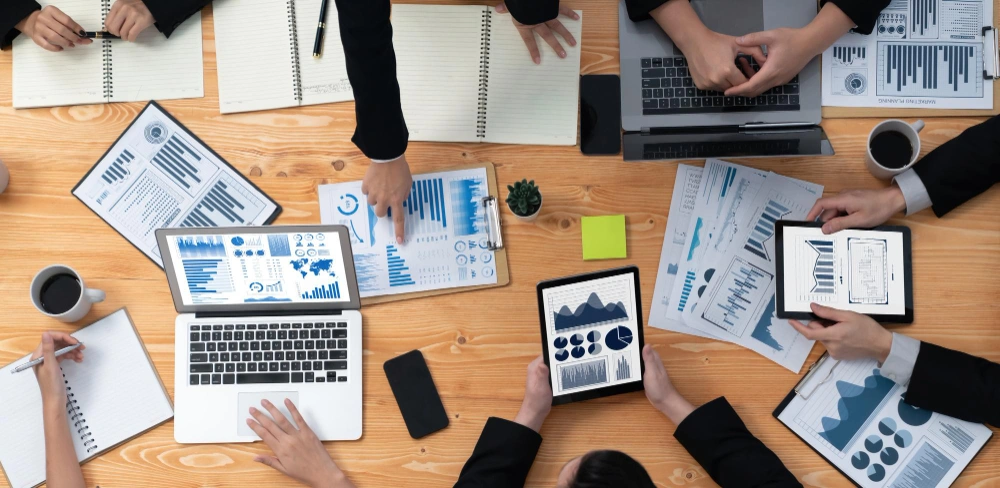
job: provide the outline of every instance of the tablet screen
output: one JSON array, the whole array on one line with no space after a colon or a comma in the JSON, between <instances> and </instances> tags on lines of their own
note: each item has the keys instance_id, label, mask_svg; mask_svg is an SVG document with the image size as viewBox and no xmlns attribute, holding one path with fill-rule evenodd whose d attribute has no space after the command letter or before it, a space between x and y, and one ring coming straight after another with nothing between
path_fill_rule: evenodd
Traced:
<instances>
[{"instance_id":1,"label":"tablet screen","mask_svg":"<svg viewBox=\"0 0 1000 488\"><path fill-rule=\"evenodd\" d=\"M825 236L819 226L784 226L782 230L783 262L782 271L784 312L810 312L810 303L814 302L831 307L871 315L906 315L906 281L910 278L905 275L904 233L895 231L849 229Z\"/></svg>"},{"instance_id":2,"label":"tablet screen","mask_svg":"<svg viewBox=\"0 0 1000 488\"><path fill-rule=\"evenodd\" d=\"M640 352L641 348L640 322L635 284L638 280L635 271L543 288L540 296L545 320L548 361L554 397L642 381Z\"/></svg>"}]
</instances>

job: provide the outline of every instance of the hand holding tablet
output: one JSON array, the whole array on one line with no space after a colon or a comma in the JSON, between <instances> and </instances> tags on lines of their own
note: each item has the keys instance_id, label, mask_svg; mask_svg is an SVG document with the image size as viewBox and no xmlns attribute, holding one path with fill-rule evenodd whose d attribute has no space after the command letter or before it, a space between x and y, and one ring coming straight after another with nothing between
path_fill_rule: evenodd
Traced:
<instances>
[{"instance_id":1,"label":"hand holding tablet","mask_svg":"<svg viewBox=\"0 0 1000 488\"><path fill-rule=\"evenodd\" d=\"M811 309L811 303L842 310L848 310L867 315L878 321L886 322L913 323L912 279L909 229L901 226L882 226L871 229L847 229L828 235L822 233L822 224L810 222L778 221L775 226L777 271L776 310L778 318L808 320L818 319Z\"/></svg>"}]
</instances>

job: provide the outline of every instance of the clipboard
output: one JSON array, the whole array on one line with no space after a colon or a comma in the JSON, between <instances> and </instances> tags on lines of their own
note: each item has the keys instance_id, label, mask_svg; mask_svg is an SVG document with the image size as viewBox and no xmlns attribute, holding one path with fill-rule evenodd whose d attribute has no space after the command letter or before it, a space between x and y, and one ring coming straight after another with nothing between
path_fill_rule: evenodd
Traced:
<instances>
[{"instance_id":1,"label":"clipboard","mask_svg":"<svg viewBox=\"0 0 1000 488\"><path fill-rule=\"evenodd\" d=\"M473 164L447 168L427 173L437 173L449 171L476 169L482 168L486 170L489 196L483 198L481 203L484 207L484 215L488 236L487 242L489 250L493 251L496 265L496 274L497 282L494 284L447 288L442 289L362 298L361 302L362 306L427 297L471 291L505 286L509 284L510 278L507 256L502 234L502 224L500 216L501 208L495 166L490 162Z\"/></svg>"},{"instance_id":2,"label":"clipboard","mask_svg":"<svg viewBox=\"0 0 1000 488\"><path fill-rule=\"evenodd\" d=\"M1000 24L1000 8L994 6L994 24L982 27L983 47L983 58L982 75L984 79L994 80L993 87L993 109L934 109L912 108L860 107L821 107L822 118L861 118L865 117L886 118L934 117L957 116L976 116L985 117L1000 114L1000 64L1000 32L996 26ZM970 70L971 74L979 71Z\"/></svg>"}]
</instances>

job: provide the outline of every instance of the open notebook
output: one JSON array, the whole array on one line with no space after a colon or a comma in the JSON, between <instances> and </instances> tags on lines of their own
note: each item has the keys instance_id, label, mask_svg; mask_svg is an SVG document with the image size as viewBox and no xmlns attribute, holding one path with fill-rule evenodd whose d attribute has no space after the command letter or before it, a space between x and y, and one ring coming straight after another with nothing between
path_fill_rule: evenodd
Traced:
<instances>
[{"instance_id":1,"label":"open notebook","mask_svg":"<svg viewBox=\"0 0 1000 488\"><path fill-rule=\"evenodd\" d=\"M124 307L71 335L86 344L83 362L63 361L61 365L66 382L70 403L66 406L78 461L84 462L170 419L174 415L169 398ZM12 488L33 487L45 482L46 470L42 402L35 376L30 370L12 374L12 369L29 360L29 355L0 370L0 420L0 464Z\"/></svg>"},{"instance_id":2,"label":"open notebook","mask_svg":"<svg viewBox=\"0 0 1000 488\"><path fill-rule=\"evenodd\" d=\"M579 43L572 47L559 38L568 55L562 59L537 35L542 64L534 64L509 14L501 15L488 6L394 5L392 12L393 36L403 110L411 140L427 141L562 145L576 145L582 20L576 21L563 17L562 22Z\"/></svg>"},{"instance_id":3,"label":"open notebook","mask_svg":"<svg viewBox=\"0 0 1000 488\"><path fill-rule=\"evenodd\" d=\"M95 40L91 45L82 45L60 52L45 51L26 36L18 36L13 42L13 107L18 108L47 107L69 105L204 97L201 15L196 13L175 30L169 39L152 27L146 29L134 43L118 40ZM103 23L112 2L108 0L44 0L41 5L55 4L84 28L93 31L103 30Z\"/></svg>"},{"instance_id":4,"label":"open notebook","mask_svg":"<svg viewBox=\"0 0 1000 488\"><path fill-rule=\"evenodd\" d=\"M328 4L323 51L322 57L314 58L312 53L322 0L218 0L213 6L216 40L220 106L221 113L245 112L353 100L353 94L347 74L343 49L341 44L337 11L332 0Z\"/></svg>"}]
</instances>

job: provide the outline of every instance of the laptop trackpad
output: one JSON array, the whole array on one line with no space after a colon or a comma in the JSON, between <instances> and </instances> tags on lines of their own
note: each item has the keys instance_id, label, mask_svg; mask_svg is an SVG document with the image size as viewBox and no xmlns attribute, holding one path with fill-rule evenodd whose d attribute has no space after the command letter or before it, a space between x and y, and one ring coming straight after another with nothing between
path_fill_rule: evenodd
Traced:
<instances>
[{"instance_id":1,"label":"laptop trackpad","mask_svg":"<svg viewBox=\"0 0 1000 488\"><path fill-rule=\"evenodd\" d=\"M249 412L250 407L254 407L269 418L272 417L267 409L261 405L261 401L265 399L269 401L294 425L298 427L284 403L285 399L290 399L298 408L298 392L292 391L278 391L274 392L259 392L239 393L237 419L237 423L238 435L258 437L247 424L247 419L252 417Z\"/></svg>"}]
</instances>

